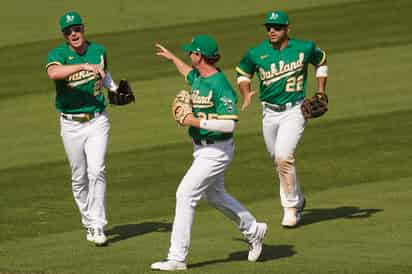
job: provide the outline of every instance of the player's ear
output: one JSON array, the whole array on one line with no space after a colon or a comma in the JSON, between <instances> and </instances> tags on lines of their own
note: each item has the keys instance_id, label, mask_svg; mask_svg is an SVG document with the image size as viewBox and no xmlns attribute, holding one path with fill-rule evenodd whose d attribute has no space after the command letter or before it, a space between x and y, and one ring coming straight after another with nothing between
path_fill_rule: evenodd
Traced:
<instances>
[{"instance_id":1,"label":"player's ear","mask_svg":"<svg viewBox=\"0 0 412 274\"><path fill-rule=\"evenodd\" d=\"M287 25L286 27L285 31L286 29L286 34L289 35L290 29L289 25L288 27Z\"/></svg>"}]
</instances>

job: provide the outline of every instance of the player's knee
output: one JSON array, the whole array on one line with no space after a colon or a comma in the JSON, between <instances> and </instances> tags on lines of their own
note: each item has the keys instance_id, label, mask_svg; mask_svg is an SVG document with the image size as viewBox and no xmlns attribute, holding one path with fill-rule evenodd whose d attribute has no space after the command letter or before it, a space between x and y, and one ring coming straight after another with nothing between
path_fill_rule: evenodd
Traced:
<instances>
[{"instance_id":1,"label":"player's knee","mask_svg":"<svg viewBox=\"0 0 412 274\"><path fill-rule=\"evenodd\" d=\"M204 198L206 202L212 205L216 205L217 204L219 199L218 196L219 195L215 190L213 193L209 191L204 194Z\"/></svg>"},{"instance_id":2,"label":"player's knee","mask_svg":"<svg viewBox=\"0 0 412 274\"><path fill-rule=\"evenodd\" d=\"M72 188L82 188L84 186L88 185L88 180L86 172L85 173L79 174L73 174L72 177Z\"/></svg>"},{"instance_id":3,"label":"player's knee","mask_svg":"<svg viewBox=\"0 0 412 274\"><path fill-rule=\"evenodd\" d=\"M97 167L98 166L94 167L89 167L88 169L88 173L89 179L94 180L92 179L100 180L104 179L105 175L105 166Z\"/></svg>"},{"instance_id":4,"label":"player's knee","mask_svg":"<svg viewBox=\"0 0 412 274\"><path fill-rule=\"evenodd\" d=\"M176 201L180 203L188 204L192 207L196 207L200 198L196 197L189 191L185 191L185 189L183 188L178 188L177 192L176 193Z\"/></svg>"},{"instance_id":5,"label":"player's knee","mask_svg":"<svg viewBox=\"0 0 412 274\"><path fill-rule=\"evenodd\" d=\"M88 183L86 179L85 183L72 183L72 191L75 198L77 198L81 196L84 191L88 191Z\"/></svg>"},{"instance_id":6,"label":"player's knee","mask_svg":"<svg viewBox=\"0 0 412 274\"><path fill-rule=\"evenodd\" d=\"M275 163L277 167L279 174L287 174L291 173L294 167L295 161L294 155L290 155L286 157L279 156L275 158Z\"/></svg>"}]
</instances>

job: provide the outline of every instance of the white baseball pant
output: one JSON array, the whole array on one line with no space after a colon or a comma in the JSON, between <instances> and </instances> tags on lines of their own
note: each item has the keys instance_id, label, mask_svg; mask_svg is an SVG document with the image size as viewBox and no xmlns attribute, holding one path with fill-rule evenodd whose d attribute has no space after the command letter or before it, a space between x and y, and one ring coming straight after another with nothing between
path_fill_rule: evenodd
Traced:
<instances>
[{"instance_id":1,"label":"white baseball pant","mask_svg":"<svg viewBox=\"0 0 412 274\"><path fill-rule=\"evenodd\" d=\"M65 151L71 167L72 179L72 190L75 201L80 211L82 224L86 227L99 227L103 228L107 223L106 216L106 203L105 199L106 195L105 163L109 134L110 125L107 113L103 112L92 120L82 123L74 121L68 120L62 117L60 118L61 130L61 134Z\"/></svg>"},{"instance_id":2,"label":"white baseball pant","mask_svg":"<svg viewBox=\"0 0 412 274\"><path fill-rule=\"evenodd\" d=\"M274 162L279 178L281 204L283 208L292 207L298 207L302 205L303 201L303 195L300 189L300 183L296 172L295 161L295 153L296 147L300 140L306 125L306 121L302 114L299 103L292 107L288 107L285 111L279 112L275 111L268 107L263 102L263 135L266 146L271 158Z\"/></svg>"},{"instance_id":3,"label":"white baseball pant","mask_svg":"<svg viewBox=\"0 0 412 274\"><path fill-rule=\"evenodd\" d=\"M241 231L248 240L256 234L256 218L233 197L227 193L224 187L224 172L232 160L234 152L234 148L233 139L223 141L219 141L214 144L202 145L194 145L194 159L191 166L180 183L176 195L176 206L171 239L171 244L167 259L184 262L188 254L191 236L191 230L194 219L195 208L203 195L206 201L215 207L236 223Z\"/></svg>"}]
</instances>

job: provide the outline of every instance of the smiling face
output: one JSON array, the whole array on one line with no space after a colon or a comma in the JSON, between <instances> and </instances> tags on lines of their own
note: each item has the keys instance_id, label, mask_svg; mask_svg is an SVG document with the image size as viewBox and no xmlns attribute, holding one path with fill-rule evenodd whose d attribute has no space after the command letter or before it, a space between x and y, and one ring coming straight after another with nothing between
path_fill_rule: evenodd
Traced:
<instances>
[{"instance_id":1,"label":"smiling face","mask_svg":"<svg viewBox=\"0 0 412 274\"><path fill-rule=\"evenodd\" d=\"M63 34L70 47L77 52L81 53L85 48L87 44L87 42L84 35L84 25L75 25L68 27L63 30Z\"/></svg>"}]
</instances>

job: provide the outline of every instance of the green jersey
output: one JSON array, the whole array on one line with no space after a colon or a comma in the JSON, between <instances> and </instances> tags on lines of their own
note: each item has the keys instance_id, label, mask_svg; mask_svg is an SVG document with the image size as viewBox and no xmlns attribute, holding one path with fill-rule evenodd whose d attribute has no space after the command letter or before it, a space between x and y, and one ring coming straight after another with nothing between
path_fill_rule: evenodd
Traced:
<instances>
[{"instance_id":1,"label":"green jersey","mask_svg":"<svg viewBox=\"0 0 412 274\"><path fill-rule=\"evenodd\" d=\"M219 71L210 76L206 77L200 76L199 71L194 69L187 74L187 81L191 87L193 107L193 113L195 117L204 119L238 120L237 100L236 93L223 73ZM233 133L225 133L207 130L194 127L189 127L189 134L193 139L198 140L208 139L215 140L223 140L232 137Z\"/></svg>"},{"instance_id":2,"label":"green jersey","mask_svg":"<svg viewBox=\"0 0 412 274\"><path fill-rule=\"evenodd\" d=\"M309 63L316 66L322 64L326 59L326 54L312 42L293 39L289 39L287 47L281 50L274 49L268 39L253 48L249 49L236 68L237 74L251 78L256 72L260 81L260 101L278 105L283 105L290 102L294 103L305 98L306 93L307 73Z\"/></svg>"},{"instance_id":3,"label":"green jersey","mask_svg":"<svg viewBox=\"0 0 412 274\"><path fill-rule=\"evenodd\" d=\"M101 77L89 71L79 71L69 76L65 79L55 81L56 91L56 107L58 111L69 114L102 112L106 106L104 94L102 92L103 86ZM100 64L103 69L107 71L106 52L104 47L94 43L88 42L88 47L85 53L81 55L71 49L67 43L65 43L51 50L48 54L46 68L54 64L68 65L85 63L94 64Z\"/></svg>"}]
</instances>

